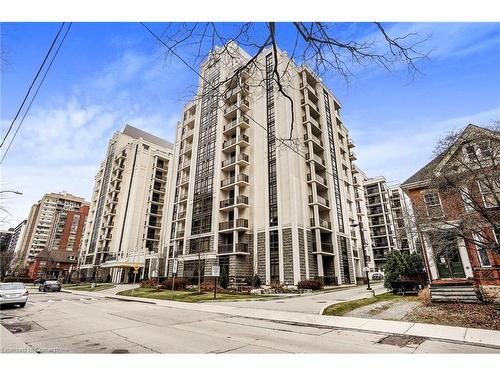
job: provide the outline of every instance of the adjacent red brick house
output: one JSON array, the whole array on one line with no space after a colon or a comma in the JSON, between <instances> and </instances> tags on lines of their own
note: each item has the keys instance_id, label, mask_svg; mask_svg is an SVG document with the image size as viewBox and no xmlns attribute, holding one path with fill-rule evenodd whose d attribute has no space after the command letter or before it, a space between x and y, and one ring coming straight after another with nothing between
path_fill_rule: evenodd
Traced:
<instances>
[{"instance_id":1,"label":"adjacent red brick house","mask_svg":"<svg viewBox=\"0 0 500 375\"><path fill-rule=\"evenodd\" d=\"M77 262L80 249L81 240L89 210L89 205L82 205L76 210L62 210L57 212L50 234L50 238L47 247L36 256L34 260L30 265L28 272L28 277L35 279L39 278L54 279L61 278L65 279L70 270L76 270Z\"/></svg>"},{"instance_id":2,"label":"adjacent red brick house","mask_svg":"<svg viewBox=\"0 0 500 375\"><path fill-rule=\"evenodd\" d=\"M412 203L416 224L423 247L427 270L432 281L447 282L471 282L486 300L500 300L500 163L500 133L470 124L465 129L442 153L404 182L401 186L409 197Z\"/></svg>"}]
</instances>

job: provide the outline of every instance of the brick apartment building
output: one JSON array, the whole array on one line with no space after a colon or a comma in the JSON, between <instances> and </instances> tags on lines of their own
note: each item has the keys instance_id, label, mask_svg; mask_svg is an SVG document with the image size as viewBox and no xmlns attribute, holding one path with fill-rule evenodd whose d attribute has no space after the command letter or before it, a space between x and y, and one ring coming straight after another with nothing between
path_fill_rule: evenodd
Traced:
<instances>
[{"instance_id":1,"label":"brick apartment building","mask_svg":"<svg viewBox=\"0 0 500 375\"><path fill-rule=\"evenodd\" d=\"M427 268L432 283L471 283L485 300L500 300L500 255L499 251L500 231L500 173L499 164L500 134L496 132L470 124L464 130L442 153L404 182L402 187L410 198L424 249L423 253Z\"/></svg>"},{"instance_id":2,"label":"brick apartment building","mask_svg":"<svg viewBox=\"0 0 500 375\"><path fill-rule=\"evenodd\" d=\"M49 233L47 242L43 250L39 252L29 264L28 277L33 278L43 277L48 278L65 278L71 269L76 269L84 227L89 210L89 204L83 203L80 205L62 205L53 213L52 224Z\"/></svg>"}]
</instances>

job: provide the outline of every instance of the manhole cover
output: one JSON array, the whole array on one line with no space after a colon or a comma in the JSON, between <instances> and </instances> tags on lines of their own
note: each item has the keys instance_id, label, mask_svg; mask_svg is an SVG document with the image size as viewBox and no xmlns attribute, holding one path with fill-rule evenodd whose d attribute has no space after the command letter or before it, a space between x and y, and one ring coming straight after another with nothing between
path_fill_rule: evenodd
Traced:
<instances>
[{"instance_id":1,"label":"manhole cover","mask_svg":"<svg viewBox=\"0 0 500 375\"><path fill-rule=\"evenodd\" d=\"M390 335L383 338L376 343L382 344L391 345L402 347L413 345L419 345L425 341L426 341L426 338L406 335L405 336L397 335Z\"/></svg>"},{"instance_id":2,"label":"manhole cover","mask_svg":"<svg viewBox=\"0 0 500 375\"><path fill-rule=\"evenodd\" d=\"M31 331L40 331L44 329L36 323L32 322L2 322L2 325L12 333L15 334Z\"/></svg>"},{"instance_id":3,"label":"manhole cover","mask_svg":"<svg viewBox=\"0 0 500 375\"><path fill-rule=\"evenodd\" d=\"M112 354L125 354L129 353L129 350L125 349L116 349L112 351Z\"/></svg>"}]
</instances>

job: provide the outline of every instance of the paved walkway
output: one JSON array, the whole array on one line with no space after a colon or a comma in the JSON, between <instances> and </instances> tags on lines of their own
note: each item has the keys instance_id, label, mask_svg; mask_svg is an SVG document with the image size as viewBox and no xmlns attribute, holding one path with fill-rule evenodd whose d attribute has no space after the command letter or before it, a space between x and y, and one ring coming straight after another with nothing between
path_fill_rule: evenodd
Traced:
<instances>
[{"instance_id":1,"label":"paved walkway","mask_svg":"<svg viewBox=\"0 0 500 375\"><path fill-rule=\"evenodd\" d=\"M312 327L349 329L367 332L408 335L468 344L477 344L500 349L500 331L415 323L383 320L347 317L326 316L310 313L271 310L266 309L231 306L225 303L191 303L149 299L145 298L107 295L97 292L82 292L72 291L73 294L109 298L153 304L160 306L195 311L200 311L254 319Z\"/></svg>"},{"instance_id":2,"label":"paved walkway","mask_svg":"<svg viewBox=\"0 0 500 375\"><path fill-rule=\"evenodd\" d=\"M263 309L283 311L299 312L313 314L321 314L325 308L333 304L369 297L373 296L372 292L366 290L366 286L348 286L336 288L320 293L316 293L308 294L275 300L264 300L221 302L212 302L218 305L240 307L256 309ZM378 295L387 292L382 283L377 283L372 286L373 291Z\"/></svg>"}]
</instances>

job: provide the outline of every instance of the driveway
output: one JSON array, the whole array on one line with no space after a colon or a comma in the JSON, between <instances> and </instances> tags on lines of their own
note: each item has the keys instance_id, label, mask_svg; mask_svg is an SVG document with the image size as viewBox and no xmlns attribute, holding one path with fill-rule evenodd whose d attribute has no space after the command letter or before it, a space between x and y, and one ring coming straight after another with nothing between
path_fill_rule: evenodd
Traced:
<instances>
[{"instance_id":1,"label":"driveway","mask_svg":"<svg viewBox=\"0 0 500 375\"><path fill-rule=\"evenodd\" d=\"M325 292L308 294L275 300L236 301L234 302L213 302L221 305L260 309L285 311L320 314L322 309L332 304L358 299L370 297L373 295L371 291L367 291L365 286L358 286L354 287L339 287ZM382 283L372 284L372 288L377 295L386 292Z\"/></svg>"}]
</instances>

